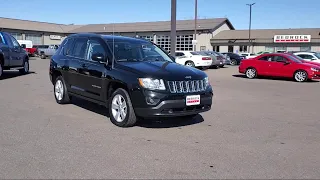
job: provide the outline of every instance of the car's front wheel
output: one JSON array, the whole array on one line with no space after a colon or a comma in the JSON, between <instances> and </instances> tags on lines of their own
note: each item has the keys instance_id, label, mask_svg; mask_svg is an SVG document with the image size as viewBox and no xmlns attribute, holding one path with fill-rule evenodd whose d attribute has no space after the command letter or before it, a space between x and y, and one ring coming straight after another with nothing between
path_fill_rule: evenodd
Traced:
<instances>
[{"instance_id":1,"label":"car's front wheel","mask_svg":"<svg viewBox=\"0 0 320 180\"><path fill-rule=\"evenodd\" d=\"M237 65L237 61L234 59L232 59L230 63L230 65L234 66Z\"/></svg>"},{"instance_id":2,"label":"car's front wheel","mask_svg":"<svg viewBox=\"0 0 320 180\"><path fill-rule=\"evenodd\" d=\"M26 59L23 64L23 68L18 70L21 72L19 73L25 74L29 73L29 61Z\"/></svg>"},{"instance_id":3,"label":"car's front wheel","mask_svg":"<svg viewBox=\"0 0 320 180\"><path fill-rule=\"evenodd\" d=\"M109 100L109 110L110 118L111 122L117 126L122 127L129 127L134 126L137 120L130 97L128 93L125 89L121 88L118 88L111 96Z\"/></svg>"},{"instance_id":4,"label":"car's front wheel","mask_svg":"<svg viewBox=\"0 0 320 180\"><path fill-rule=\"evenodd\" d=\"M257 72L255 68L248 68L245 73L247 78L252 79L256 77L257 76Z\"/></svg>"},{"instance_id":5,"label":"car's front wheel","mask_svg":"<svg viewBox=\"0 0 320 180\"><path fill-rule=\"evenodd\" d=\"M302 70L299 70L295 72L294 77L295 81L300 82L304 82L308 80L308 75L306 71Z\"/></svg>"},{"instance_id":6,"label":"car's front wheel","mask_svg":"<svg viewBox=\"0 0 320 180\"><path fill-rule=\"evenodd\" d=\"M70 102L70 100L67 89L65 83L65 82L62 76L60 76L56 78L54 85L54 95L57 103L60 104L66 104Z\"/></svg>"}]
</instances>

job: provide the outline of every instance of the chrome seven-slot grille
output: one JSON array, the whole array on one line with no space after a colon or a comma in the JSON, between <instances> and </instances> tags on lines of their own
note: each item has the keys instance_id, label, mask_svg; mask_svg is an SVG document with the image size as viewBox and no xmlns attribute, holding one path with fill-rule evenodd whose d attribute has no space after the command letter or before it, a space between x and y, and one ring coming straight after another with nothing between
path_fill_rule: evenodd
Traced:
<instances>
[{"instance_id":1,"label":"chrome seven-slot grille","mask_svg":"<svg viewBox=\"0 0 320 180\"><path fill-rule=\"evenodd\" d=\"M186 81L168 81L168 83L169 89L171 93L186 93L199 92L204 91L206 87L205 80L190 80Z\"/></svg>"}]
</instances>

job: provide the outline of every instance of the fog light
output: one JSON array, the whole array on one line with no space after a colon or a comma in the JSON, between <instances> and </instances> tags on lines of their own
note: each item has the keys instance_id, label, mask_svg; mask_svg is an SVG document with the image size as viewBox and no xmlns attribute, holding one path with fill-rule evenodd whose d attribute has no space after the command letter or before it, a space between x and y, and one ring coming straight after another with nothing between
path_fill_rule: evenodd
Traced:
<instances>
[{"instance_id":1,"label":"fog light","mask_svg":"<svg viewBox=\"0 0 320 180\"><path fill-rule=\"evenodd\" d=\"M154 105L157 104L160 100L161 99L149 97L146 97L146 103L150 105Z\"/></svg>"}]
</instances>

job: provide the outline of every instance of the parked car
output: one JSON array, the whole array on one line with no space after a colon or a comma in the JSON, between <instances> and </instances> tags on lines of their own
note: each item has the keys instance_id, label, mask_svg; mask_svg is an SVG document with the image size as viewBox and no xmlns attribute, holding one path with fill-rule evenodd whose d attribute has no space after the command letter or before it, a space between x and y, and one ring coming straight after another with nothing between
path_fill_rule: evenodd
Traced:
<instances>
[{"instance_id":1,"label":"parked car","mask_svg":"<svg viewBox=\"0 0 320 180\"><path fill-rule=\"evenodd\" d=\"M212 60L212 63L210 67L212 67L219 68L222 63L222 58L218 58L218 55L213 52L203 51L198 51L195 53L197 53L203 56L210 56Z\"/></svg>"},{"instance_id":2,"label":"parked car","mask_svg":"<svg viewBox=\"0 0 320 180\"><path fill-rule=\"evenodd\" d=\"M312 52L295 52L297 53L293 53L293 54L298 56L307 61L311 61L315 62L320 63L320 53Z\"/></svg>"},{"instance_id":3,"label":"parked car","mask_svg":"<svg viewBox=\"0 0 320 180\"><path fill-rule=\"evenodd\" d=\"M243 58L239 55L235 53L229 52L225 52L221 54L226 54L229 58L230 56L230 65L239 65L241 61Z\"/></svg>"},{"instance_id":4,"label":"parked car","mask_svg":"<svg viewBox=\"0 0 320 180\"><path fill-rule=\"evenodd\" d=\"M35 56L36 48L33 47L33 44L31 40L17 40L21 46L22 44L24 48L28 53L28 56Z\"/></svg>"},{"instance_id":5,"label":"parked car","mask_svg":"<svg viewBox=\"0 0 320 180\"><path fill-rule=\"evenodd\" d=\"M258 56L263 54L267 54L272 52L266 51L261 51L255 54Z\"/></svg>"},{"instance_id":6,"label":"parked car","mask_svg":"<svg viewBox=\"0 0 320 180\"><path fill-rule=\"evenodd\" d=\"M175 55L176 59L176 63L192 67L209 68L212 64L213 59L209 56L204 56L196 52L192 51L176 51Z\"/></svg>"},{"instance_id":7,"label":"parked car","mask_svg":"<svg viewBox=\"0 0 320 180\"><path fill-rule=\"evenodd\" d=\"M57 45L38 45L37 49L38 53L37 51L38 55L42 58L40 59L45 59L46 57L50 57L54 55L59 46Z\"/></svg>"},{"instance_id":8,"label":"parked car","mask_svg":"<svg viewBox=\"0 0 320 180\"><path fill-rule=\"evenodd\" d=\"M318 62L311 61L305 60L298 56L293 53L289 53L289 52L287 53L293 56L301 61L305 63L312 64L320 67L320 63Z\"/></svg>"},{"instance_id":9,"label":"parked car","mask_svg":"<svg viewBox=\"0 0 320 180\"><path fill-rule=\"evenodd\" d=\"M253 58L258 56L257 55L253 53L240 53L239 55L244 56L246 60L247 59Z\"/></svg>"},{"instance_id":10,"label":"parked car","mask_svg":"<svg viewBox=\"0 0 320 180\"><path fill-rule=\"evenodd\" d=\"M1 78L3 74L3 70L17 69L21 72L19 73L25 74L29 72L29 61L28 54L24 48L19 43L11 34L4 32L0 32L0 78Z\"/></svg>"},{"instance_id":11,"label":"parked car","mask_svg":"<svg viewBox=\"0 0 320 180\"><path fill-rule=\"evenodd\" d=\"M110 119L113 124L122 127L126 127L133 126L139 117L149 118L153 118L185 116L193 116L211 109L213 93L208 77L205 72L194 68L178 64L172 61L166 52L150 41L134 38L86 33L69 35L62 43L56 54L50 60L49 76L54 88L54 96L57 103L62 104L68 103L72 97L78 97L105 106L109 109ZM145 51L151 51L146 56Z\"/></svg>"},{"instance_id":12,"label":"parked car","mask_svg":"<svg viewBox=\"0 0 320 180\"><path fill-rule=\"evenodd\" d=\"M230 57L222 54L218 52L217 52L213 51L222 58L222 65L220 65L220 67L224 67L224 65L230 65Z\"/></svg>"},{"instance_id":13,"label":"parked car","mask_svg":"<svg viewBox=\"0 0 320 180\"><path fill-rule=\"evenodd\" d=\"M287 53L271 53L269 54L264 54L254 58L242 61L239 67L239 72L244 74L251 79L260 76L282 77L291 78L298 82L302 82L306 81L310 79L320 79L320 66L318 66L300 61L299 59Z\"/></svg>"}]
</instances>

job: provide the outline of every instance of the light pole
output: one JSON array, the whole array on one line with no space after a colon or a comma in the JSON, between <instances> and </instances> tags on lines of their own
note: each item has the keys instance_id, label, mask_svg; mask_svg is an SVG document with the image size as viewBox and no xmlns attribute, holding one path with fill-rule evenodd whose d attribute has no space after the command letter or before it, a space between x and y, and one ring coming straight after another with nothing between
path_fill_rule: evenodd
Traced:
<instances>
[{"instance_id":1,"label":"light pole","mask_svg":"<svg viewBox=\"0 0 320 180\"><path fill-rule=\"evenodd\" d=\"M170 55L174 57L175 57L176 43L176 0L171 0L171 32L170 37L171 41L170 50Z\"/></svg>"},{"instance_id":2,"label":"light pole","mask_svg":"<svg viewBox=\"0 0 320 180\"><path fill-rule=\"evenodd\" d=\"M252 7L255 3L251 3L253 4L245 4L250 7L250 11L249 24L249 53L251 53L250 48L251 50L251 21Z\"/></svg>"},{"instance_id":3,"label":"light pole","mask_svg":"<svg viewBox=\"0 0 320 180\"><path fill-rule=\"evenodd\" d=\"M198 2L199 1L195 0L195 10L194 25L194 40L196 41L197 40L196 35L197 37L197 11L198 7L197 9L198 3ZM196 51L196 44L194 44L194 51Z\"/></svg>"}]
</instances>

